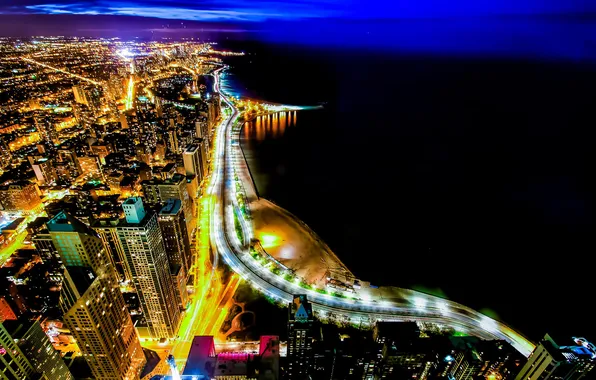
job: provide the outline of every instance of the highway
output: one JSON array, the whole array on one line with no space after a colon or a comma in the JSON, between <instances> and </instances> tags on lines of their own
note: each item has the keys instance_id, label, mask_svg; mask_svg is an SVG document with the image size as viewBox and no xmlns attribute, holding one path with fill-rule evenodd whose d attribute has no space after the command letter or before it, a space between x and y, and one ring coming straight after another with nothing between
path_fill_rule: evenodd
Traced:
<instances>
[{"instance_id":1,"label":"highway","mask_svg":"<svg viewBox=\"0 0 596 380\"><path fill-rule=\"evenodd\" d=\"M314 309L315 313L322 317L332 314L349 320L353 323L373 323L378 320L395 321L414 320L420 322L429 322L451 327L458 331L485 339L502 339L507 341L527 357L535 348L534 344L506 325L463 305L445 299L406 289L400 289L399 301L345 298L320 293L314 290L303 288L297 284L273 273L253 258L249 252L249 243L253 235L251 223L244 218L239 210L234 183L234 173L237 168L236 162L242 158L239 143L239 112L225 94L220 91L219 72L214 76L216 89L220 92L221 100L232 110L216 130L216 142L213 155L213 173L208 193L215 201L215 206L211 215L211 243L226 264L254 287L269 296L282 302L289 303L293 294L306 294ZM238 238L234 222L234 213L236 213L241 226L243 241Z\"/></svg>"}]
</instances>

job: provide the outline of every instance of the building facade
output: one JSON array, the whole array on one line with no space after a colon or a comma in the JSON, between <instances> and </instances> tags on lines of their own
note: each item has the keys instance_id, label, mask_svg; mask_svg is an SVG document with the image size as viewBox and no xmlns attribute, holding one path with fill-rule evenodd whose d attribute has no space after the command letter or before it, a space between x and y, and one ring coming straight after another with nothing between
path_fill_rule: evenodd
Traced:
<instances>
[{"instance_id":1,"label":"building facade","mask_svg":"<svg viewBox=\"0 0 596 380\"><path fill-rule=\"evenodd\" d=\"M541 342L537 346L526 363L516 377L515 380L556 380L560 379L571 380L579 380L587 377L594 367L596 363L596 346L583 338L571 338L569 346L561 346L547 333Z\"/></svg>"},{"instance_id":2,"label":"building facade","mask_svg":"<svg viewBox=\"0 0 596 380\"><path fill-rule=\"evenodd\" d=\"M0 186L0 208L5 211L15 211L30 212L40 207L41 203L41 199L36 185L28 182L16 182L9 185Z\"/></svg>"},{"instance_id":3,"label":"building facade","mask_svg":"<svg viewBox=\"0 0 596 380\"><path fill-rule=\"evenodd\" d=\"M59 352L55 350L47 336L38 321L22 320L4 321L4 327L28 360L38 374L43 374L50 379L61 380L69 380L74 378L65 364Z\"/></svg>"},{"instance_id":4,"label":"building facade","mask_svg":"<svg viewBox=\"0 0 596 380\"><path fill-rule=\"evenodd\" d=\"M111 260L104 248L101 240L94 231L77 219L62 211L46 224L57 250L65 266L60 297L60 306L64 314L63 321L70 330L91 370L95 379L118 380L137 380L146 361L135 329L125 304Z\"/></svg>"},{"instance_id":5,"label":"building facade","mask_svg":"<svg viewBox=\"0 0 596 380\"><path fill-rule=\"evenodd\" d=\"M307 300L306 295L295 295L292 302L289 305L288 328L287 359L286 379L307 379L312 362L313 352L312 348L313 334L312 329L314 321L312 311L312 306Z\"/></svg>"},{"instance_id":6,"label":"building facade","mask_svg":"<svg viewBox=\"0 0 596 380\"><path fill-rule=\"evenodd\" d=\"M125 211L126 221L119 224L116 228L125 261L125 270L129 272L127 276L131 278L137 293L150 335L154 338L175 338L180 321L180 311L178 307L178 298L176 294L176 286L170 272L170 267L157 217L155 212L146 213L139 197L132 201L126 200L125 206L130 206Z\"/></svg>"}]
</instances>

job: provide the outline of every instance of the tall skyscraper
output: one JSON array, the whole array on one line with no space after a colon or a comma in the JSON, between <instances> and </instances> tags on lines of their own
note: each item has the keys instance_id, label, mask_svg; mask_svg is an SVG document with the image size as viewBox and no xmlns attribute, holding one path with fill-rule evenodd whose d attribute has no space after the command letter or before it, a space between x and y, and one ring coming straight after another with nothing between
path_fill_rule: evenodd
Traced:
<instances>
[{"instance_id":1,"label":"tall skyscraper","mask_svg":"<svg viewBox=\"0 0 596 380\"><path fill-rule=\"evenodd\" d=\"M41 185L48 184L58 179L54 166L54 161L45 157L43 158L36 159L32 157L29 157L29 161L37 179L38 183Z\"/></svg>"},{"instance_id":2,"label":"tall skyscraper","mask_svg":"<svg viewBox=\"0 0 596 380\"><path fill-rule=\"evenodd\" d=\"M177 199L168 199L165 205L161 210L158 217L159 225L161 229L165 248L168 255L168 260L171 265L181 265L188 274L192 263L190 242L187 231L184 213L181 201Z\"/></svg>"},{"instance_id":3,"label":"tall skyscraper","mask_svg":"<svg viewBox=\"0 0 596 380\"><path fill-rule=\"evenodd\" d=\"M39 374L44 374L48 379L63 380L69 380L74 378L62 359L59 352L55 350L38 321L34 321L23 319L19 320L5 321L3 324L6 331L17 345L31 364L35 371Z\"/></svg>"},{"instance_id":4,"label":"tall skyscraper","mask_svg":"<svg viewBox=\"0 0 596 380\"><path fill-rule=\"evenodd\" d=\"M186 223L180 200L174 199L169 199L161 210L158 216L158 222L162 232L163 240L170 266L170 272L176 285L176 292L179 302L180 309L184 309L188 301L188 297L186 287L192 261L192 257L190 243L186 227Z\"/></svg>"},{"instance_id":5,"label":"tall skyscraper","mask_svg":"<svg viewBox=\"0 0 596 380\"><path fill-rule=\"evenodd\" d=\"M39 376L32 364L20 349L16 343L5 328L3 323L0 323L0 379L9 379L13 380L20 379L31 380L39 378Z\"/></svg>"},{"instance_id":6,"label":"tall skyscraper","mask_svg":"<svg viewBox=\"0 0 596 380\"><path fill-rule=\"evenodd\" d=\"M103 245L107 252L112 258L112 260L115 264L116 271L121 281L126 281L131 282L133 278L127 277L131 274L126 269L124 252L118 236L116 227L120 224L120 218L106 218L94 220L92 227L99 236L103 243Z\"/></svg>"},{"instance_id":7,"label":"tall skyscraper","mask_svg":"<svg viewBox=\"0 0 596 380\"><path fill-rule=\"evenodd\" d=\"M560 379L571 380L578 380L586 377L596 364L596 346L583 338L572 338L571 345L567 346L559 346L555 340L548 334L541 340L526 363L516 377L515 380L556 380Z\"/></svg>"},{"instance_id":8,"label":"tall skyscraper","mask_svg":"<svg viewBox=\"0 0 596 380\"><path fill-rule=\"evenodd\" d=\"M183 155L184 165L187 176L197 176L200 182L206 174L206 164L204 152L202 152L203 148L200 142L196 142L186 147L186 149Z\"/></svg>"},{"instance_id":9,"label":"tall skyscraper","mask_svg":"<svg viewBox=\"0 0 596 380\"><path fill-rule=\"evenodd\" d=\"M70 330L91 370L93 376L97 379L123 380L138 379L146 361L135 329L113 272L94 272L90 267L69 267L65 268L61 297L61 307L64 313L63 320Z\"/></svg>"},{"instance_id":10,"label":"tall skyscraper","mask_svg":"<svg viewBox=\"0 0 596 380\"><path fill-rule=\"evenodd\" d=\"M65 266L64 276L59 305L64 313L63 321L70 330L91 370L96 379L124 380L137 379L146 361L135 329L127 309L117 281L111 259L102 246L102 242L93 230L69 214L62 212L46 224L56 248Z\"/></svg>"},{"instance_id":11,"label":"tall skyscraper","mask_svg":"<svg viewBox=\"0 0 596 380\"><path fill-rule=\"evenodd\" d=\"M59 254L65 266L89 267L95 270L102 268L105 260L114 270L112 260L110 256L106 254L102 243L97 234L82 222L73 216L65 212L61 212L46 224L55 247Z\"/></svg>"},{"instance_id":12,"label":"tall skyscraper","mask_svg":"<svg viewBox=\"0 0 596 380\"><path fill-rule=\"evenodd\" d=\"M312 326L314 321L312 311L312 306L307 300L306 295L295 295L293 300L289 305L288 330L287 357L287 362L286 377L289 379L307 379L312 361L313 352L312 351L312 342L313 338L312 331Z\"/></svg>"},{"instance_id":13,"label":"tall skyscraper","mask_svg":"<svg viewBox=\"0 0 596 380\"><path fill-rule=\"evenodd\" d=\"M36 111L34 115L34 122L38 133L41 139L46 142L51 146L55 145L58 141L58 134L56 130L54 116L51 114L46 113L42 111Z\"/></svg>"},{"instance_id":14,"label":"tall skyscraper","mask_svg":"<svg viewBox=\"0 0 596 380\"><path fill-rule=\"evenodd\" d=\"M126 222L120 222L116 228L125 261L125 270L129 272L128 276L133 281L147 325L149 334L154 338L175 338L180 321L180 313L176 293L175 284L170 273L170 266L155 212L146 213L140 198L131 198L124 202Z\"/></svg>"},{"instance_id":15,"label":"tall skyscraper","mask_svg":"<svg viewBox=\"0 0 596 380\"><path fill-rule=\"evenodd\" d=\"M187 222L187 227L189 226L193 216L192 210L193 202L188 192L187 180L185 176L177 173L164 180L146 180L141 182L145 201L150 204L155 204L163 202L169 199L179 199L182 203L182 209Z\"/></svg>"}]
</instances>

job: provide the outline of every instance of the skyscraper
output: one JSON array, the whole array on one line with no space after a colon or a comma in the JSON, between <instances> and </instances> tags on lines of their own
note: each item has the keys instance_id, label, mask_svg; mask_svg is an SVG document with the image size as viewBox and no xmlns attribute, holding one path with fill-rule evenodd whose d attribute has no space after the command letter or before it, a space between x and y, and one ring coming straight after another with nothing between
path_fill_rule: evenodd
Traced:
<instances>
[{"instance_id":1,"label":"skyscraper","mask_svg":"<svg viewBox=\"0 0 596 380\"><path fill-rule=\"evenodd\" d=\"M35 370L32 364L22 352L5 328L3 323L0 323L0 379L23 379L27 380L32 379L37 379L39 374Z\"/></svg>"},{"instance_id":2,"label":"skyscraper","mask_svg":"<svg viewBox=\"0 0 596 380\"><path fill-rule=\"evenodd\" d=\"M184 216L181 206L180 200L174 199L169 199L161 210L158 216L158 222L162 232L163 240L170 267L170 272L176 285L176 292L181 309L184 309L188 301L186 286L191 264L191 249Z\"/></svg>"},{"instance_id":3,"label":"skyscraper","mask_svg":"<svg viewBox=\"0 0 596 380\"><path fill-rule=\"evenodd\" d=\"M548 334L541 340L526 363L516 377L515 380L554 380L558 379L573 380L578 380L586 377L589 372L593 369L596 363L596 346L583 338L572 338L573 345L565 346L559 346L553 338Z\"/></svg>"},{"instance_id":4,"label":"skyscraper","mask_svg":"<svg viewBox=\"0 0 596 380\"><path fill-rule=\"evenodd\" d=\"M43 158L36 159L32 157L29 157L29 161L39 184L42 185L50 183L58 179L56 172L54 168L54 164L53 160L45 157Z\"/></svg>"},{"instance_id":5,"label":"skyscraper","mask_svg":"<svg viewBox=\"0 0 596 380\"><path fill-rule=\"evenodd\" d=\"M181 201L177 199L168 199L165 205L161 210L158 217L159 225L162 232L164 244L168 257L170 265L181 265L188 274L192 263L190 241L187 232L184 213Z\"/></svg>"},{"instance_id":6,"label":"skyscraper","mask_svg":"<svg viewBox=\"0 0 596 380\"><path fill-rule=\"evenodd\" d=\"M47 226L57 251L66 267L64 273L60 299L60 306L64 314L63 321L70 330L96 379L124 380L137 379L145 363L145 358L117 281L111 259L102 246L102 242L93 230L69 214L62 212L48 222Z\"/></svg>"},{"instance_id":7,"label":"skyscraper","mask_svg":"<svg viewBox=\"0 0 596 380\"><path fill-rule=\"evenodd\" d=\"M154 338L175 338L180 321L180 312L175 287L176 286L170 273L170 266L155 212L146 213L140 198L130 198L124 203L126 220L118 224L116 228L125 261L125 270L129 272L127 276L133 281L147 325L149 334Z\"/></svg>"},{"instance_id":8,"label":"skyscraper","mask_svg":"<svg viewBox=\"0 0 596 380\"><path fill-rule=\"evenodd\" d=\"M61 307L64 313L63 320L70 330L91 370L93 376L97 379L131 380L138 379L146 360L135 329L114 275L107 271L95 273L90 267L66 267L61 295Z\"/></svg>"},{"instance_id":9,"label":"skyscraper","mask_svg":"<svg viewBox=\"0 0 596 380\"><path fill-rule=\"evenodd\" d=\"M308 378L311 363L313 354L312 349L312 342L313 338L312 331L312 326L314 321L312 311L312 306L307 300L306 295L295 295L292 302L289 305L288 330L287 357L287 362L286 377L289 379L304 379Z\"/></svg>"},{"instance_id":10,"label":"skyscraper","mask_svg":"<svg viewBox=\"0 0 596 380\"><path fill-rule=\"evenodd\" d=\"M94 220L91 227L96 231L103 243L103 245L107 252L112 257L112 261L114 262L116 271L121 281L126 281L131 282L133 278L127 277L131 274L126 269L124 252L118 236L116 227L120 224L120 218L106 218Z\"/></svg>"},{"instance_id":11,"label":"skyscraper","mask_svg":"<svg viewBox=\"0 0 596 380\"><path fill-rule=\"evenodd\" d=\"M73 216L65 212L61 212L46 224L55 247L59 254L65 266L89 267L95 270L102 269L105 264L110 264L110 268L114 270L113 263L111 257L107 255L101 241L95 232L82 222Z\"/></svg>"},{"instance_id":12,"label":"skyscraper","mask_svg":"<svg viewBox=\"0 0 596 380\"><path fill-rule=\"evenodd\" d=\"M164 202L169 199L176 199L180 200L186 221L186 228L190 238L193 228L193 202L188 192L188 187L186 181L186 177L181 174L174 174L172 177L163 181L155 180L143 181L141 184L145 198L148 203L153 204Z\"/></svg>"},{"instance_id":13,"label":"skyscraper","mask_svg":"<svg viewBox=\"0 0 596 380\"><path fill-rule=\"evenodd\" d=\"M197 176L200 182L206 174L206 161L204 160L205 156L203 152L202 153L203 148L200 142L196 142L188 146L187 147L183 155L184 165L187 176Z\"/></svg>"},{"instance_id":14,"label":"skyscraper","mask_svg":"<svg viewBox=\"0 0 596 380\"><path fill-rule=\"evenodd\" d=\"M61 380L66 380L73 379L73 377L63 361L58 351L55 350L38 321L34 321L23 319L19 320L5 321L3 324L6 331L17 345L31 364L35 371L39 374L43 374L50 379Z\"/></svg>"},{"instance_id":15,"label":"skyscraper","mask_svg":"<svg viewBox=\"0 0 596 380\"><path fill-rule=\"evenodd\" d=\"M55 123L54 116L51 114L45 113L41 111L36 111L34 115L34 121L37 131L39 134L40 139L46 142L51 146L55 145L58 141L58 135L55 127Z\"/></svg>"}]
</instances>

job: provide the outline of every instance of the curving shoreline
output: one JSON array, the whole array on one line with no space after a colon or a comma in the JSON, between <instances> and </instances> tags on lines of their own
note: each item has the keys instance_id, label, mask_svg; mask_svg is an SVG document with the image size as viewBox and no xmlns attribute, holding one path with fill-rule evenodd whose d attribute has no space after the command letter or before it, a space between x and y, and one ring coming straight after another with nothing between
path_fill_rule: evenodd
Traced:
<instances>
[{"instance_id":1,"label":"curving shoreline","mask_svg":"<svg viewBox=\"0 0 596 380\"><path fill-rule=\"evenodd\" d=\"M231 108L232 113L221 125L216 132L218 141L215 151L214 172L208 194L215 196L216 206L211 222L212 228L211 240L218 253L228 266L261 292L283 302L290 302L292 294L306 294L311 302L316 313L320 315L340 315L348 321L366 321L370 324L380 320L395 321L411 320L422 323L427 322L452 328L485 339L502 339L507 341L523 354L529 356L535 347L533 343L508 326L461 304L408 289L389 287L359 289L358 298L340 297L306 288L299 284L299 278L286 278L273 274L261 262L254 259L249 253L250 240L254 237L252 222L244 217L237 218L240 213L237 192L234 179L234 172L242 181L241 187L252 189L251 178L245 160L240 157L243 153L238 143L239 133L242 125L238 125L240 113L223 93L222 100ZM240 231L235 228L235 218L240 219ZM245 238L241 240L236 233L242 234ZM288 228L283 225L279 228Z\"/></svg>"}]
</instances>

